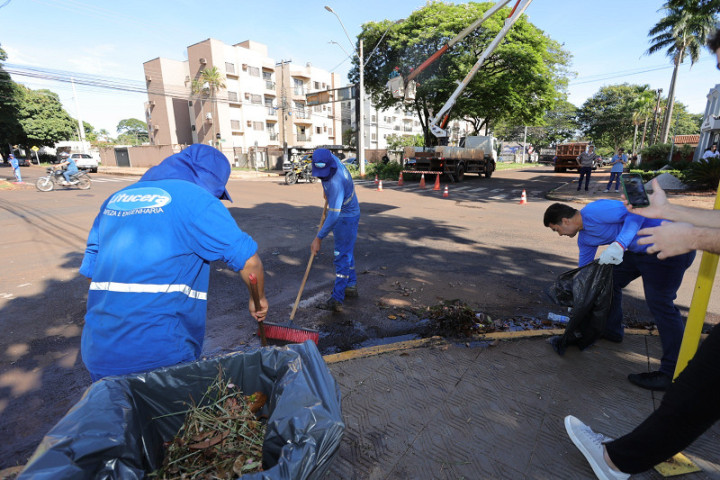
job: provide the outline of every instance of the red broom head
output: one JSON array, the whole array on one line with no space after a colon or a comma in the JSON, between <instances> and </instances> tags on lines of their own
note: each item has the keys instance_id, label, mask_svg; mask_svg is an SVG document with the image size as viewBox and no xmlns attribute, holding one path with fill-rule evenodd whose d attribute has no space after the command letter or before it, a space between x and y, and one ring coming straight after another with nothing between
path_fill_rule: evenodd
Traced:
<instances>
[{"instance_id":1,"label":"red broom head","mask_svg":"<svg viewBox=\"0 0 720 480\"><path fill-rule=\"evenodd\" d=\"M302 343L308 340L312 341L317 345L319 341L319 332L314 330L271 324L266 322L264 325L265 327L265 336L268 341L273 340L288 343Z\"/></svg>"}]
</instances>

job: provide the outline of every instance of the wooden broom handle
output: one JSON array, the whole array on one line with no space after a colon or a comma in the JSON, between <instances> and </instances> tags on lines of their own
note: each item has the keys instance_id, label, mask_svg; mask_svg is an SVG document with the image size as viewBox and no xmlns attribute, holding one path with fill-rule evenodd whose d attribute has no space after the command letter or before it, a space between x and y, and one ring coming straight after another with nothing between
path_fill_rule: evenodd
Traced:
<instances>
[{"instance_id":1,"label":"wooden broom handle","mask_svg":"<svg viewBox=\"0 0 720 480\"><path fill-rule=\"evenodd\" d=\"M257 277L253 274L249 274L248 278L250 283L250 288L252 299L254 303L256 311L262 308L261 307L257 285ZM261 339L261 346L267 346L267 342L264 329L264 322L259 320L258 325L258 329Z\"/></svg>"},{"instance_id":2,"label":"wooden broom handle","mask_svg":"<svg viewBox=\"0 0 720 480\"><path fill-rule=\"evenodd\" d=\"M311 253L306 269L301 285L294 304L290 317L291 322L294 318L295 314L306 282L315 256ZM320 223L318 230L318 234L323 226L325 220L328 207L328 202L326 198L324 206Z\"/></svg>"}]
</instances>

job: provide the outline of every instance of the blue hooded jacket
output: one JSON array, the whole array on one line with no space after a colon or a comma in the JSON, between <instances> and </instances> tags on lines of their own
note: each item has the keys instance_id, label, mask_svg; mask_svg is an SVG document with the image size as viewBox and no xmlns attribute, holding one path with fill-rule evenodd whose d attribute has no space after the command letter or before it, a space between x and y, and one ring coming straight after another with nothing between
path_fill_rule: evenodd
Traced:
<instances>
[{"instance_id":1,"label":"blue hooded jacket","mask_svg":"<svg viewBox=\"0 0 720 480\"><path fill-rule=\"evenodd\" d=\"M322 180L322 184L328 204L327 217L317 237L323 239L331 232L340 217L352 217L360 215L359 202L355 193L353 180L347 168L327 149L316 149L313 153L313 174L318 174ZM316 163L324 164L324 167L316 168Z\"/></svg>"},{"instance_id":2,"label":"blue hooded jacket","mask_svg":"<svg viewBox=\"0 0 720 480\"><path fill-rule=\"evenodd\" d=\"M225 187L230 171L228 159L213 147L198 144L170 157L148 171L139 182L113 194L103 204L90 232L80 273L92 279L89 292L81 348L83 360L91 373L101 376L137 372L197 359L201 353L205 331L206 307L210 261L223 260L235 271L242 269L246 261L257 252L257 243L239 228L227 209L217 198L229 198Z\"/></svg>"}]
</instances>

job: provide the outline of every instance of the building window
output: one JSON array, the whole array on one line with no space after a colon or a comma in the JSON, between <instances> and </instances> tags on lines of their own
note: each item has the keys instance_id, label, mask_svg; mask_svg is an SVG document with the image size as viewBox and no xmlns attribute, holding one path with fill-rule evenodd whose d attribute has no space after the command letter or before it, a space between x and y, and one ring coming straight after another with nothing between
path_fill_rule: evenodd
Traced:
<instances>
[{"instance_id":1,"label":"building window","mask_svg":"<svg viewBox=\"0 0 720 480\"><path fill-rule=\"evenodd\" d=\"M253 124L253 130L259 131L263 131L264 129L265 124L262 122L252 122Z\"/></svg>"},{"instance_id":2,"label":"building window","mask_svg":"<svg viewBox=\"0 0 720 480\"><path fill-rule=\"evenodd\" d=\"M272 72L263 71L262 74L262 76L263 80L270 81L272 80Z\"/></svg>"},{"instance_id":3,"label":"building window","mask_svg":"<svg viewBox=\"0 0 720 480\"><path fill-rule=\"evenodd\" d=\"M237 92L232 91L228 91L228 100L231 102L237 102L239 101L239 97Z\"/></svg>"},{"instance_id":4,"label":"building window","mask_svg":"<svg viewBox=\"0 0 720 480\"><path fill-rule=\"evenodd\" d=\"M328 135L331 136L333 135L332 130L332 128L328 128Z\"/></svg>"},{"instance_id":5,"label":"building window","mask_svg":"<svg viewBox=\"0 0 720 480\"><path fill-rule=\"evenodd\" d=\"M235 67L234 63L226 62L225 63L226 73L228 74L235 75Z\"/></svg>"},{"instance_id":6,"label":"building window","mask_svg":"<svg viewBox=\"0 0 720 480\"><path fill-rule=\"evenodd\" d=\"M322 107L320 106L314 106L314 111L316 112L320 112L322 111Z\"/></svg>"},{"instance_id":7,"label":"building window","mask_svg":"<svg viewBox=\"0 0 720 480\"><path fill-rule=\"evenodd\" d=\"M299 95L304 95L305 93L304 84L302 80L300 79L293 79L293 84L294 86L293 90L294 94Z\"/></svg>"},{"instance_id":8,"label":"building window","mask_svg":"<svg viewBox=\"0 0 720 480\"><path fill-rule=\"evenodd\" d=\"M257 67L249 66L248 69L248 73L250 76L259 77L260 77L260 69Z\"/></svg>"},{"instance_id":9,"label":"building window","mask_svg":"<svg viewBox=\"0 0 720 480\"><path fill-rule=\"evenodd\" d=\"M322 127L318 127L320 126L316 127L315 126L315 130L317 134L321 134L322 132Z\"/></svg>"},{"instance_id":10,"label":"building window","mask_svg":"<svg viewBox=\"0 0 720 480\"><path fill-rule=\"evenodd\" d=\"M376 133L372 133L371 136L371 140L376 141Z\"/></svg>"},{"instance_id":11,"label":"building window","mask_svg":"<svg viewBox=\"0 0 720 480\"><path fill-rule=\"evenodd\" d=\"M321 86L320 88L320 82L314 81L313 84L315 90L320 90Z\"/></svg>"},{"instance_id":12,"label":"building window","mask_svg":"<svg viewBox=\"0 0 720 480\"><path fill-rule=\"evenodd\" d=\"M376 123L377 119L376 120L376 115L371 115L371 122Z\"/></svg>"},{"instance_id":13,"label":"building window","mask_svg":"<svg viewBox=\"0 0 720 480\"><path fill-rule=\"evenodd\" d=\"M241 129L240 122L239 120L231 120L231 129L237 131L238 131Z\"/></svg>"},{"instance_id":14,"label":"building window","mask_svg":"<svg viewBox=\"0 0 720 480\"><path fill-rule=\"evenodd\" d=\"M252 94L251 97L251 103L254 104L262 104L262 95L256 94Z\"/></svg>"}]
</instances>

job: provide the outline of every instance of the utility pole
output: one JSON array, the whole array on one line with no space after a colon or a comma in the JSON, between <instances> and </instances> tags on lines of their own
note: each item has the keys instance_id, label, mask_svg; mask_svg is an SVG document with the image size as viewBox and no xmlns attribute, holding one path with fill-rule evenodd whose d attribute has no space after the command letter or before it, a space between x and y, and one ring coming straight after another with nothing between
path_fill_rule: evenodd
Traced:
<instances>
[{"instance_id":1,"label":"utility pole","mask_svg":"<svg viewBox=\"0 0 720 480\"><path fill-rule=\"evenodd\" d=\"M524 126L524 132L523 147L522 160L522 164L526 163L525 162L527 145L526 141L527 139L527 126Z\"/></svg>"},{"instance_id":2,"label":"utility pole","mask_svg":"<svg viewBox=\"0 0 720 480\"><path fill-rule=\"evenodd\" d=\"M364 125L364 98L365 94L364 85L364 72L363 49L363 41L361 38L359 41L358 55L359 63L359 92L360 98L358 130L358 148L357 157L360 169L361 178L365 176L365 166L364 143L365 128Z\"/></svg>"},{"instance_id":3,"label":"utility pole","mask_svg":"<svg viewBox=\"0 0 720 480\"><path fill-rule=\"evenodd\" d=\"M77 96L74 81L74 80L71 76L71 82L73 94L76 110L78 123L79 133L79 139L81 143L82 153L86 153L85 142L85 135L84 126L81 118Z\"/></svg>"},{"instance_id":4,"label":"utility pole","mask_svg":"<svg viewBox=\"0 0 720 480\"><path fill-rule=\"evenodd\" d=\"M279 107L281 119L281 131L282 135L281 140L283 147L283 164L289 160L286 130L286 125L287 95L285 87L285 78L284 73L285 65L289 64L292 60L282 60L275 65L281 68L281 81L280 85L281 98L281 102Z\"/></svg>"},{"instance_id":5,"label":"utility pole","mask_svg":"<svg viewBox=\"0 0 720 480\"><path fill-rule=\"evenodd\" d=\"M656 105L654 113L652 126L651 131L651 137L649 145L653 145L655 143L656 135L656 127L659 111L659 106L661 99L661 95L663 90L661 88L657 90L657 98Z\"/></svg>"}]
</instances>

